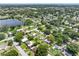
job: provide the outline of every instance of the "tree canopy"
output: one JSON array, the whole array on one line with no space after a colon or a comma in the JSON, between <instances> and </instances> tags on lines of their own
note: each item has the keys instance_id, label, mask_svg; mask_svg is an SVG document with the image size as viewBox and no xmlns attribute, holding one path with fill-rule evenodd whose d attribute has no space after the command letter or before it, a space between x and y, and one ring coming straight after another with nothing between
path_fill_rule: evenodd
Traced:
<instances>
[{"instance_id":1,"label":"tree canopy","mask_svg":"<svg viewBox=\"0 0 79 59\"><path fill-rule=\"evenodd\" d=\"M40 44L37 49L35 53L35 56L46 56L48 53L48 45L46 44Z\"/></svg>"}]
</instances>

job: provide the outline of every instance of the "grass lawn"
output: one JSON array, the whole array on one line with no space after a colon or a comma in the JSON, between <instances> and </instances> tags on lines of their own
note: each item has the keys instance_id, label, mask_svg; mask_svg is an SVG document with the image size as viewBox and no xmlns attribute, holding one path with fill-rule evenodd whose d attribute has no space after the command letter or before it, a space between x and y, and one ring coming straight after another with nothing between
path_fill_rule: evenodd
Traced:
<instances>
[{"instance_id":1,"label":"grass lawn","mask_svg":"<svg viewBox=\"0 0 79 59\"><path fill-rule=\"evenodd\" d=\"M0 40L0 45L5 44L3 43L7 43L7 41L6 40L2 40L1 42Z\"/></svg>"},{"instance_id":2,"label":"grass lawn","mask_svg":"<svg viewBox=\"0 0 79 59\"><path fill-rule=\"evenodd\" d=\"M14 47L12 46L13 47L9 46L6 50L1 50L0 55L5 56L17 56L21 54L17 52L19 51Z\"/></svg>"}]
</instances>

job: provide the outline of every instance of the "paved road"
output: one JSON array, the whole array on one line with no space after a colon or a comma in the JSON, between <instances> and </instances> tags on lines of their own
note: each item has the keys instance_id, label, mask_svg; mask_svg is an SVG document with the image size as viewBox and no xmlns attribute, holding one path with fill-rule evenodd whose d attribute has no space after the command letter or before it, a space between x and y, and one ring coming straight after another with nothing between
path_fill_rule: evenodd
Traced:
<instances>
[{"instance_id":1,"label":"paved road","mask_svg":"<svg viewBox=\"0 0 79 59\"><path fill-rule=\"evenodd\" d=\"M16 42L13 42L13 44L17 49L22 56L28 56L28 54L26 54L24 50L19 46L18 46Z\"/></svg>"},{"instance_id":2,"label":"paved road","mask_svg":"<svg viewBox=\"0 0 79 59\"><path fill-rule=\"evenodd\" d=\"M13 42L13 44L17 49L22 56L28 56L28 54L19 46L18 46L16 42ZM0 44L0 50L5 49L7 45L6 44L2 44L1 46ZM8 38L1 41L9 40L13 40L14 37L10 37Z\"/></svg>"},{"instance_id":3,"label":"paved road","mask_svg":"<svg viewBox=\"0 0 79 59\"><path fill-rule=\"evenodd\" d=\"M18 46L16 42L13 42L13 44L22 56L28 56L28 55L19 45ZM10 37L6 40L13 40L14 37Z\"/></svg>"}]
</instances>

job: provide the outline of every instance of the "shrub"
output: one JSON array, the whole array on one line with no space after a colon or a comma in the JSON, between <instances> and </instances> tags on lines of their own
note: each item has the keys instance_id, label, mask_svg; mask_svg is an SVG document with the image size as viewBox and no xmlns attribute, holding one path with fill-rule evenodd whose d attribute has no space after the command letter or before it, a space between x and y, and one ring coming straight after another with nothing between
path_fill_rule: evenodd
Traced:
<instances>
[{"instance_id":1,"label":"shrub","mask_svg":"<svg viewBox=\"0 0 79 59\"><path fill-rule=\"evenodd\" d=\"M0 34L0 40L5 39L5 34L1 33Z\"/></svg>"}]
</instances>

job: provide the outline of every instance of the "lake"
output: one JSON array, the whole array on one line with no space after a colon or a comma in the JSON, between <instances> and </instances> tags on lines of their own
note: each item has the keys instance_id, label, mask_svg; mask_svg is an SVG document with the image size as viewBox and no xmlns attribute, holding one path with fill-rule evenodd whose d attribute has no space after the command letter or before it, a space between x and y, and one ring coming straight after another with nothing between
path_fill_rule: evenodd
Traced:
<instances>
[{"instance_id":1,"label":"lake","mask_svg":"<svg viewBox=\"0 0 79 59\"><path fill-rule=\"evenodd\" d=\"M20 21L15 19L7 19L3 20L0 20L0 26L16 26L23 25L23 22Z\"/></svg>"}]
</instances>

